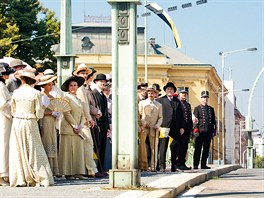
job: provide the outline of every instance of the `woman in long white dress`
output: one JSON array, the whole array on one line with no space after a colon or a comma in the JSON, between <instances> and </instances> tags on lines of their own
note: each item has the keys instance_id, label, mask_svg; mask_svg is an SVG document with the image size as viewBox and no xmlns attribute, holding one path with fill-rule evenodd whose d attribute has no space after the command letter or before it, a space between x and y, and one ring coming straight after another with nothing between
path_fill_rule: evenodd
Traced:
<instances>
[{"instance_id":1,"label":"woman in long white dress","mask_svg":"<svg viewBox=\"0 0 264 198\"><path fill-rule=\"evenodd\" d=\"M5 84L5 80L7 80L9 76L9 74L13 73L13 71L9 66L7 63L0 63L0 124L1 128L0 133L0 186L5 186L10 184L6 181L8 181L9 173L9 141L12 122L12 117L11 113L10 102L11 96Z\"/></svg>"},{"instance_id":2,"label":"woman in long white dress","mask_svg":"<svg viewBox=\"0 0 264 198\"><path fill-rule=\"evenodd\" d=\"M58 176L59 174L58 163L57 142L56 121L56 117L58 117L60 113L56 112L52 112L49 108L46 108L44 113L44 117L40 120L40 126L41 136L42 142L48 158L50 165L52 171L54 176ZM41 94L44 96L46 96L50 99L55 98L50 94L50 90L51 92L53 86L53 82L57 77L53 75L47 75L40 78L39 81L38 85L43 87Z\"/></svg>"},{"instance_id":3,"label":"woman in long white dress","mask_svg":"<svg viewBox=\"0 0 264 198\"><path fill-rule=\"evenodd\" d=\"M34 73L24 70L20 76L22 84L17 90L15 90L11 99L11 108L13 116L13 120L10 139L9 171L10 185L11 187L20 186L49 186L54 184L52 172L41 140L38 123L37 120L43 117L45 107L42 105L49 106L45 99L45 97L41 98L41 93L30 86L36 82Z\"/></svg>"}]
</instances>

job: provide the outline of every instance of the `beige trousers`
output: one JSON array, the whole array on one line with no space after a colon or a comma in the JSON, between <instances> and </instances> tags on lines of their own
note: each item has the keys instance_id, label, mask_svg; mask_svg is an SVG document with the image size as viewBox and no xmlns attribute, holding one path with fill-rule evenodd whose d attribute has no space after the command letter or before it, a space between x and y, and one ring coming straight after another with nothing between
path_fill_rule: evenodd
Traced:
<instances>
[{"instance_id":1,"label":"beige trousers","mask_svg":"<svg viewBox=\"0 0 264 198\"><path fill-rule=\"evenodd\" d=\"M151 170L155 171L154 170L156 169L157 161L158 146L159 132L158 130L154 129L153 128L149 129L144 128L142 133L140 136L140 149L138 149L142 152L141 155L142 161L144 162L146 161L147 163L147 155L146 148L146 144L145 144L147 136L149 137L151 153Z\"/></svg>"},{"instance_id":2,"label":"beige trousers","mask_svg":"<svg viewBox=\"0 0 264 198\"><path fill-rule=\"evenodd\" d=\"M94 149L93 151L94 146L92 137L90 128L86 125L85 124L82 130L84 138L85 136L84 145L84 154L85 168L87 169L88 173L88 175L92 175L98 172L95 161L94 161L93 157Z\"/></svg>"},{"instance_id":3,"label":"beige trousers","mask_svg":"<svg viewBox=\"0 0 264 198\"><path fill-rule=\"evenodd\" d=\"M146 171L148 170L148 162L147 157L146 142L145 144L146 140L147 134L146 132L142 130L142 131L138 133L140 142L139 141L138 150L138 165L139 169Z\"/></svg>"}]
</instances>

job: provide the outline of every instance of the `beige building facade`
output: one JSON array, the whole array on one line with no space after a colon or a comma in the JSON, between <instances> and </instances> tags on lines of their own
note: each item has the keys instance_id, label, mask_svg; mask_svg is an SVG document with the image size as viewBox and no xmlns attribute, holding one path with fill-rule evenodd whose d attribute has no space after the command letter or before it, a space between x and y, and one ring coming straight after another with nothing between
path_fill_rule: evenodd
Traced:
<instances>
[{"instance_id":1,"label":"beige building facade","mask_svg":"<svg viewBox=\"0 0 264 198\"><path fill-rule=\"evenodd\" d=\"M215 108L216 117L218 120L218 89L221 88L221 80L217 73L215 68L211 65L202 63L184 54L173 48L163 45L159 45L155 43L155 39L151 39L148 43L148 84L158 83L162 89L167 82L173 82L178 87L188 87L189 91L189 101L192 106L192 110L196 106L200 104L200 92L207 89L210 93L209 105ZM74 26L73 27L73 52L77 57L75 61L75 66L84 63L95 68L98 73L103 73L107 74L111 72L112 65L111 46L111 24L79 24ZM138 27L138 45L137 49L138 55L137 59L138 67L138 83L145 82L144 47L144 27ZM215 136L213 145L214 161L218 158L217 154L218 152L217 148L218 140ZM59 46L55 46L55 51L58 55L59 51ZM220 156L222 153L222 144L220 144ZM218 138L222 139L222 132ZM221 107L219 114L221 120ZM128 72L126 75L130 75Z\"/></svg>"}]
</instances>

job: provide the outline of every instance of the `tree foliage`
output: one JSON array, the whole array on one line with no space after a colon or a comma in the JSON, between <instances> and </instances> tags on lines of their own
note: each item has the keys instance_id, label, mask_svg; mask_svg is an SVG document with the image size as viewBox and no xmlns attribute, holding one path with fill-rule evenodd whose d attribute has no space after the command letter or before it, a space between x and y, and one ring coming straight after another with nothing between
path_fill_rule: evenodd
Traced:
<instances>
[{"instance_id":1,"label":"tree foliage","mask_svg":"<svg viewBox=\"0 0 264 198\"><path fill-rule=\"evenodd\" d=\"M264 168L264 157L262 156L263 157L257 156L256 156L254 160L254 168Z\"/></svg>"},{"instance_id":2,"label":"tree foliage","mask_svg":"<svg viewBox=\"0 0 264 198\"><path fill-rule=\"evenodd\" d=\"M13 24L18 28L18 32L19 38L12 38L12 52L7 55L14 57L19 58L24 61L33 66L36 62L40 62L40 70L45 70L43 69L50 68L55 69L56 63L56 59L53 57L54 53L51 49L52 45L59 43L59 22L55 17L55 13L43 7L38 0L9 0L8 3L2 3L5 4L4 9L5 16L11 24ZM0 16L0 20L4 17Z\"/></svg>"},{"instance_id":3,"label":"tree foliage","mask_svg":"<svg viewBox=\"0 0 264 198\"><path fill-rule=\"evenodd\" d=\"M5 13L5 5L3 1L1 4L0 2L0 57L7 56L11 56L13 52L14 52L18 45L16 44L12 44L12 42L19 39L20 38L19 33L18 35L19 30L16 24L14 24L4 15Z\"/></svg>"}]
</instances>

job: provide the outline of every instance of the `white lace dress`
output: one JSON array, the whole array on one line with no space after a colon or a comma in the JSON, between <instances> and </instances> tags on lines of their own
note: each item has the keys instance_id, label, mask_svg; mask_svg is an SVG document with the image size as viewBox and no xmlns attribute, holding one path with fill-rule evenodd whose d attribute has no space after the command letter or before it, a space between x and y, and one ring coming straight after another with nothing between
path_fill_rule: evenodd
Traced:
<instances>
[{"instance_id":1,"label":"white lace dress","mask_svg":"<svg viewBox=\"0 0 264 198\"><path fill-rule=\"evenodd\" d=\"M11 99L11 107L13 115L13 120L11 133L10 140L10 154L9 158L10 170L10 186L34 186L38 185L47 186L54 184L52 173L41 139L38 125L37 120L43 117L44 113L44 110L41 106L41 93L28 85L23 85L16 90L15 90Z\"/></svg>"}]
</instances>

